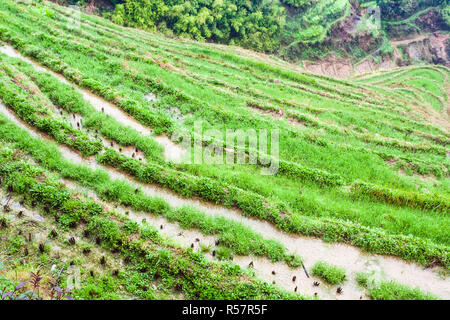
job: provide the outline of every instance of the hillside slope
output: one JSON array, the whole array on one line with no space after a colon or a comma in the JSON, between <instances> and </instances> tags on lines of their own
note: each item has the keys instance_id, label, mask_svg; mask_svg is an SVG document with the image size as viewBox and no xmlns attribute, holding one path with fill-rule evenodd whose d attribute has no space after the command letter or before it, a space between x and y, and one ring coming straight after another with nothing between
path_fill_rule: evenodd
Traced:
<instances>
[{"instance_id":1,"label":"hillside slope","mask_svg":"<svg viewBox=\"0 0 450 320\"><path fill-rule=\"evenodd\" d=\"M307 60L302 63L308 71L341 78L345 78L356 74L414 64L437 64L449 66L450 41L448 35L450 30L449 17L450 9L448 1L381 1L354 1L348 4L348 10L337 19L335 23L330 24L329 30L323 38L311 42L288 42L288 46L280 50L283 57L294 61Z\"/></svg>"},{"instance_id":2,"label":"hillside slope","mask_svg":"<svg viewBox=\"0 0 450 320\"><path fill-rule=\"evenodd\" d=\"M450 7L447 0L419 1L394 1L382 0L374 1L360 0L283 0L243 1L228 0L220 1L206 0L191 2L176 0L167 1L159 0L92 0L88 1L66 0L54 0L59 3L79 5L84 11L101 15L120 25L158 31L170 36L233 45L261 52L271 53L287 61L294 62L310 72L340 78L347 78L355 74L413 64L437 64L449 66L450 41L448 35L450 28Z\"/></svg>"},{"instance_id":3,"label":"hillside slope","mask_svg":"<svg viewBox=\"0 0 450 320\"><path fill-rule=\"evenodd\" d=\"M170 38L156 33L121 27L101 18L82 13L74 25L72 10L47 2L28 5L5 0L0 3L0 95L1 184L4 194L2 219L0 256L7 267L0 275L9 279L16 266L11 261L23 253L21 243L26 243L28 255L22 260L26 270L39 265L51 276L50 267L81 266L82 286L75 291L76 298L248 298L299 298L316 294L321 298L371 298L370 294L356 285L356 273L368 272L378 281L396 281L448 300L450 294L448 285L450 216L449 143L449 69L442 66L410 66L361 76L346 81L305 73L283 60L233 47ZM260 174L277 156L273 149L257 150L257 164L219 164L172 161L192 151L212 152L210 146L224 147L226 129L279 130L279 168L270 175ZM304 272L322 260L346 269L348 280L338 295L336 285L312 286L320 277L308 278ZM25 229L18 213L42 217L31 224L41 231ZM198 143L181 145L174 135L187 131ZM65 258L63 252L82 252L86 246L96 254ZM255 154L250 141L242 149L226 150L230 153ZM37 232L39 236L29 239L28 234ZM199 122L203 130L194 131ZM112 295L119 286L120 295Z\"/></svg>"}]
</instances>

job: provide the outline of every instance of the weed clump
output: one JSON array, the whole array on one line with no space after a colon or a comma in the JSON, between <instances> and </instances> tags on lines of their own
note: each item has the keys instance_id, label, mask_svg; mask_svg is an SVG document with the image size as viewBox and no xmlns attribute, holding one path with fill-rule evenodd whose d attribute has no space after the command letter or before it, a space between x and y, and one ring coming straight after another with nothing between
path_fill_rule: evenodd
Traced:
<instances>
[{"instance_id":1,"label":"weed clump","mask_svg":"<svg viewBox=\"0 0 450 320\"><path fill-rule=\"evenodd\" d=\"M326 282L330 284L338 284L343 283L346 279L346 274L345 270L336 266L331 265L324 262L318 261L314 266L312 270L312 274L319 277Z\"/></svg>"}]
</instances>

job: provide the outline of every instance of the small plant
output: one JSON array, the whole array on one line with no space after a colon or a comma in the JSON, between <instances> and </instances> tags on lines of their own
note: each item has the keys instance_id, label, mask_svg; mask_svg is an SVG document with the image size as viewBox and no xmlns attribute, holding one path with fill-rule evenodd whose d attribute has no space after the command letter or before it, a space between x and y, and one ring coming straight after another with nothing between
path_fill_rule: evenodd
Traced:
<instances>
[{"instance_id":1,"label":"small plant","mask_svg":"<svg viewBox=\"0 0 450 320\"><path fill-rule=\"evenodd\" d=\"M302 266L303 262L301 257L294 255L290 255L285 258L285 259L288 264L291 268L294 268Z\"/></svg>"},{"instance_id":2,"label":"small plant","mask_svg":"<svg viewBox=\"0 0 450 320\"><path fill-rule=\"evenodd\" d=\"M32 284L33 288L33 294L37 294L38 299L40 294L39 290L40 288L40 283L42 279L42 277L40 273L40 271L39 269L36 273L32 272L30 272L30 274L31 278L29 282Z\"/></svg>"},{"instance_id":3,"label":"small plant","mask_svg":"<svg viewBox=\"0 0 450 320\"><path fill-rule=\"evenodd\" d=\"M312 274L319 277L326 282L330 284L339 284L344 282L346 278L346 274L344 269L319 261L314 266L312 270Z\"/></svg>"},{"instance_id":4,"label":"small plant","mask_svg":"<svg viewBox=\"0 0 450 320\"><path fill-rule=\"evenodd\" d=\"M211 245L207 245L200 243L200 245L199 245L201 250L203 253L210 252L212 246Z\"/></svg>"},{"instance_id":5,"label":"small plant","mask_svg":"<svg viewBox=\"0 0 450 320\"><path fill-rule=\"evenodd\" d=\"M356 278L357 282L361 287L366 289L367 294L371 299L376 300L434 300L438 299L438 298L430 294L422 292L419 288L411 288L407 286L401 284L394 281L383 281L379 282L370 279L370 274L361 272L356 274Z\"/></svg>"}]
</instances>

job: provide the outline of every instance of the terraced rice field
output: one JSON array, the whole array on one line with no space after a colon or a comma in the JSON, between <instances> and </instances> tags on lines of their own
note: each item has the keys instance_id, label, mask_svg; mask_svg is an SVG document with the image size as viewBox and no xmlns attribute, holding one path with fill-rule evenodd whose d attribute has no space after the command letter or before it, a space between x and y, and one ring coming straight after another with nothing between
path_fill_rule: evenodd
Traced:
<instances>
[{"instance_id":1,"label":"terraced rice field","mask_svg":"<svg viewBox=\"0 0 450 320\"><path fill-rule=\"evenodd\" d=\"M450 299L450 282L447 277L450 264L449 95L449 69L435 66L416 66L368 74L346 81L302 73L287 63L234 48L164 37L159 34L120 27L98 17L81 14L78 27L72 26L73 11L47 2L29 5L3 0L0 4L0 157L2 211L0 215L0 280L12 286L39 267L45 278L68 284L70 270L77 270L79 283L71 294L78 299L271 299L371 299L393 297L385 292L402 285L425 293L408 296ZM257 164L190 164L185 161L194 149L207 151L211 145L224 146L226 129L279 130L279 168L273 175L261 175L261 169L269 165L263 160L275 156L259 150ZM191 132L201 120L203 133L212 128L222 133L212 139L206 133L195 137L198 143L181 145L173 133ZM344 270L345 280L328 284L325 279L336 279L322 270L313 276L312 269L320 261ZM249 141L242 150L227 151L248 154L254 151ZM50 289L41 293L46 297L53 295Z\"/></svg>"}]
</instances>

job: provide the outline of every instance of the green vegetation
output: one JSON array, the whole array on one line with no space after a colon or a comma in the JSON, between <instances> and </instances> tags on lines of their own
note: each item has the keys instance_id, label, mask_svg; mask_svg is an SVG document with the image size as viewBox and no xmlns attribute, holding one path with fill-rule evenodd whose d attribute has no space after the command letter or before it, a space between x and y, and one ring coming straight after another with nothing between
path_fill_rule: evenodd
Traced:
<instances>
[{"instance_id":1,"label":"green vegetation","mask_svg":"<svg viewBox=\"0 0 450 320\"><path fill-rule=\"evenodd\" d=\"M419 11L423 10L430 7L434 7L443 6L447 5L448 1L446 0L421 0L417 1L407 0L377 0L377 4L380 8L383 16L383 19L388 20L403 20L413 15Z\"/></svg>"},{"instance_id":2,"label":"green vegetation","mask_svg":"<svg viewBox=\"0 0 450 320\"><path fill-rule=\"evenodd\" d=\"M380 283L379 287L369 289L369 295L372 299L377 300L436 300L437 298L427 293L423 293L420 289L416 288L412 289L403 285L390 281L392 282L384 282Z\"/></svg>"},{"instance_id":3,"label":"green vegetation","mask_svg":"<svg viewBox=\"0 0 450 320\"><path fill-rule=\"evenodd\" d=\"M255 49L261 51L274 51L277 46L277 35L281 30L283 24L282 9L275 3L260 0L256 1L206 0L187 2L180 0L163 1L159 0L126 0L116 6L111 18L116 23L123 25L153 30L157 27L161 32L173 33L183 38L190 38L201 41L209 40L221 43L234 44Z\"/></svg>"},{"instance_id":4,"label":"green vegetation","mask_svg":"<svg viewBox=\"0 0 450 320\"><path fill-rule=\"evenodd\" d=\"M350 3L346 0L335 0L331 1L319 1L313 6L300 15L298 16L291 17L291 22L287 27L290 29L284 37L293 37L295 41L306 43L314 43L323 42L332 25L334 25L339 19L343 19L350 14Z\"/></svg>"},{"instance_id":5,"label":"green vegetation","mask_svg":"<svg viewBox=\"0 0 450 320\"><path fill-rule=\"evenodd\" d=\"M102 144L98 141L91 141L85 134L70 127L58 119L52 118L49 112L50 107L47 101L42 101L39 96L29 95L36 92L23 81L23 75L12 68L2 64L0 68L5 73L2 77L2 83L0 83L0 94L4 103L8 105L23 119L29 124L34 126L44 132L55 138L59 142L78 149L83 155L87 156L95 154L99 152ZM7 81L7 76L14 78ZM46 113L50 117L45 117Z\"/></svg>"},{"instance_id":6,"label":"green vegetation","mask_svg":"<svg viewBox=\"0 0 450 320\"><path fill-rule=\"evenodd\" d=\"M361 272L356 274L356 278L358 285L364 288L366 288L368 286L369 282L369 278L370 274Z\"/></svg>"},{"instance_id":7,"label":"green vegetation","mask_svg":"<svg viewBox=\"0 0 450 320\"><path fill-rule=\"evenodd\" d=\"M333 285L339 284L343 283L346 279L346 274L345 270L336 266L331 265L327 263L323 262L320 261L315 264L312 270L312 274L318 277L319 277L326 282Z\"/></svg>"},{"instance_id":8,"label":"green vegetation","mask_svg":"<svg viewBox=\"0 0 450 320\"><path fill-rule=\"evenodd\" d=\"M147 196L140 192L136 192L135 187L122 181L111 181L105 172L94 171L86 167L73 164L63 159L53 146L48 147L46 142L34 139L23 131L3 119L1 129L4 137L11 141L17 142L20 149L29 152L44 166L59 173L65 178L77 181L82 185L94 189L104 199L110 201L116 201L122 205L131 207L137 211L142 211L167 217L171 221L178 222L184 229L199 229L206 234L217 234L221 245L229 248L231 253L245 255L252 253L256 255L265 255L275 261L285 260L290 266L298 266L302 260L297 256L287 254L286 249L274 240L264 240L261 235L256 234L244 226L222 218L212 218L197 210L187 207L174 210L164 200ZM74 216L67 220L61 217L61 223L68 226L72 223Z\"/></svg>"},{"instance_id":9,"label":"green vegetation","mask_svg":"<svg viewBox=\"0 0 450 320\"><path fill-rule=\"evenodd\" d=\"M148 299L170 296L177 285L169 265L178 263L176 251L180 250L183 261L202 260L200 268L210 263L219 281L200 273L202 279L188 284L184 296L191 298L221 298L244 297L238 295L242 273L231 273L233 286L229 295L215 288L209 293L205 283L229 281L221 276L225 270L204 259L205 254L213 254L229 268L232 257L254 255L295 267L301 266L301 251L295 256L280 242L255 232L249 219L239 221L239 215L269 223L268 227L294 236L301 235L352 245L372 253L391 255L421 264L449 268L450 222L449 210L450 188L449 176L448 89L449 70L443 67L419 66L383 71L345 81L294 71L291 65L275 58L228 47L170 38L157 33L128 29L96 16L81 14L80 28L70 27L71 12L66 8L47 2L27 6L5 0L0 3L0 39L40 65L56 73L58 77L36 69L19 59L0 53L0 99L6 110L22 121L27 128L20 129L0 114L0 141L15 157L8 155L7 165L38 172L52 182L65 179L94 193L101 203L161 217L185 230L192 229L205 236L213 236L219 243L213 250L201 242L198 253L171 247L169 240L159 239L170 255L147 247L151 262L161 259L165 261L157 273L169 275L162 292L143 289L144 283L153 279L151 273L138 270L155 270L140 258L121 275L86 276L84 289L76 293L80 297L108 299L135 296ZM105 212L90 200L80 200L61 184L41 184L39 176L16 174L8 167L7 175L13 182L15 195L33 195L46 213L60 212L57 225L64 233L81 226L101 238L104 250L118 250L118 241L138 235L157 244L155 229L147 229L143 221L133 222L117 213ZM155 137L163 134L178 142L172 133L185 131L200 142L186 146L188 152L199 147L205 152L212 145L225 146L227 129L279 130L279 169L273 176L259 174L268 164L264 160L276 158L269 150L255 150L249 141L237 151L257 152L257 164L193 164L168 161ZM144 134L91 104L78 90L89 91L129 115L128 121L148 129L148 134ZM160 197L159 193L179 199L190 198L206 202L201 209L176 206ZM257 284L253 297L282 297L278 290ZM340 273L331 266L318 265L321 274L330 271L329 281L342 281ZM236 216L217 216L207 205L221 206L232 210ZM100 250L92 236L87 242L79 244L79 252ZM53 249L44 245L38 259L50 264ZM5 249L16 255L19 241L15 233ZM194 129L196 121L202 121L203 136L197 137ZM124 260L134 245L125 240ZM122 181L109 178L108 171L125 177ZM32 189L31 180L37 180L44 191ZM146 188L149 184L159 188L152 197ZM44 139L32 137L26 130L38 131ZM211 128L221 133L212 138L205 133ZM115 294L119 285L127 289L123 296ZM294 2L298 10L309 10L300 2ZM312 13L307 22L313 27L315 19ZM4 218L0 224L9 226L12 222ZM195 295L198 289L206 290L205 295ZM84 164L71 163L70 156ZM330 13L329 18L339 19L339 15ZM146 99L151 92L156 99ZM46 235L52 232L50 223Z\"/></svg>"},{"instance_id":10,"label":"green vegetation","mask_svg":"<svg viewBox=\"0 0 450 320\"><path fill-rule=\"evenodd\" d=\"M360 183L355 183L352 187L352 192L356 195L365 195L371 197L374 201L378 200L400 206L408 206L408 207L448 212L450 209L450 199L441 196L437 194L433 195L433 197L420 194L413 192L408 192L386 189L381 189L378 187L372 185Z\"/></svg>"},{"instance_id":11,"label":"green vegetation","mask_svg":"<svg viewBox=\"0 0 450 320\"><path fill-rule=\"evenodd\" d=\"M357 279L358 283L363 287L367 289L367 293L370 298L374 300L437 300L438 298L430 294L425 293L418 288L412 288L398 283L394 281L383 281L375 283L375 282L370 280L370 275L366 273L357 273Z\"/></svg>"},{"instance_id":12,"label":"green vegetation","mask_svg":"<svg viewBox=\"0 0 450 320\"><path fill-rule=\"evenodd\" d=\"M388 50L388 35L396 36L410 32L427 30L428 26L416 26L415 20L432 9L436 11L443 22L442 30L450 28L450 24L445 22L448 18L448 4L446 0L397 1L385 0L372 1L364 0L286 0L266 1L204 0L192 2L177 0L164 1L160 0L112 0L110 5L98 4L98 12L117 24L149 30L156 30L170 36L174 35L181 38L235 45L259 51L274 53L286 59L295 61L320 57L332 54L351 57L356 61L378 50L378 59L387 54L391 54L393 50ZM383 23L382 28L375 27L378 17L365 9L380 8ZM65 0L69 4L86 5L85 0Z\"/></svg>"},{"instance_id":13,"label":"green vegetation","mask_svg":"<svg viewBox=\"0 0 450 320\"><path fill-rule=\"evenodd\" d=\"M242 58L223 51L217 51L192 44L181 51L169 43L164 50L166 64L156 63L161 49L149 45L157 35L124 33L120 28L92 16L83 16L84 27L78 32L86 41L84 45L73 42L71 33L66 32L64 8L52 7L55 13L51 18L41 17L39 8L29 9L39 16L38 21L30 14L4 1L2 15L9 23L3 26L2 38L48 67L63 74L70 80L93 91L122 108L142 123L170 135L176 124L168 117L174 101L186 119L183 126L189 131L195 119L204 120L207 127L238 128L281 128L280 144L281 158L279 174L272 176L260 176L254 166L208 166L176 165L176 170L185 172L187 179L191 175L214 178L224 187L236 187L259 195L267 200L248 200L242 208L250 214L273 222L286 231L321 237L329 241L345 241L376 253L389 253L426 263L434 260L437 254L444 265L447 260L444 249L437 249L440 244L447 244L448 219L446 215L431 215L421 210L400 208L362 198L355 202L354 197L342 192L340 186L359 179L394 189L414 190L417 182L433 192L433 188L419 180L399 175L384 163L386 159L397 159L414 172L434 172L441 177L438 190L445 190L446 180L442 165L448 163L440 148L416 148L409 142L414 141L433 147L436 139L446 141L442 129L399 114L408 110L410 103L400 104L401 98L386 99L386 93L377 87L372 91L374 95L361 105L356 102L363 94L362 87L293 73L280 68ZM242 105L242 97L272 109L276 105L306 124L306 130L302 130L283 121L273 121L264 115L254 117L255 108ZM176 66L179 55L184 56L184 68L201 80L198 84L182 73L167 68L165 64ZM223 188L212 187L209 198L227 205L233 204L223 199ZM211 57L200 68L191 52L200 49ZM267 79L282 78L284 96L273 98L280 88L277 84L267 85ZM57 91L39 80L35 80L39 88L47 93L68 91L63 86ZM174 165L163 164L157 153L147 151L148 156L158 161L158 171L163 165L174 169ZM55 36L48 36L32 29L29 24L38 24ZM160 100L149 104L143 96L151 90ZM369 239L381 237L380 224L386 233L382 238L387 242L374 245ZM110 48L111 41L133 53L126 56L116 49ZM435 71L437 85L445 85L444 71ZM273 203L266 214L255 206L265 202ZM226 99L222 92L225 83L234 89ZM48 94L55 104L67 105L54 94ZM55 22L57 28L46 28L45 18ZM377 132L394 140L382 140L369 132ZM224 63L222 73L208 68ZM145 60L142 50L153 56L152 61ZM118 32L124 36L124 41L111 36ZM385 143L406 139L408 144ZM70 105L80 104L75 95ZM211 71L216 76L215 82L211 82ZM176 186L173 191L183 191L183 187ZM113 33L107 34L102 28L109 28ZM138 148L149 150L142 142ZM352 129L346 128L353 123L358 125ZM114 129L104 135L112 137ZM398 238L396 234L404 234L407 238ZM41 78L28 72L32 79ZM327 202L319 201L325 194ZM158 77L158 81L152 80L151 75ZM377 118L367 116L367 111ZM245 94L241 87L248 88ZM15 15L7 14L10 9Z\"/></svg>"}]
</instances>

